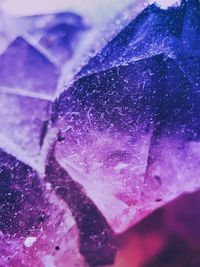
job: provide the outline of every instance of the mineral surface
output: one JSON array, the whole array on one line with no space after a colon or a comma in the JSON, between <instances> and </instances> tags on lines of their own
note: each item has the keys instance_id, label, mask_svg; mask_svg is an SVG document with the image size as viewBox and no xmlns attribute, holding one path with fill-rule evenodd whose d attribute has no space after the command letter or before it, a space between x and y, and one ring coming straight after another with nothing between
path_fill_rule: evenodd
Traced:
<instances>
[{"instance_id":1,"label":"mineral surface","mask_svg":"<svg viewBox=\"0 0 200 267\"><path fill-rule=\"evenodd\" d=\"M164 9L154 4L146 6L145 2L140 12L135 18L130 11L118 15L114 25L117 33L113 38L113 31L108 27L98 36L95 24L86 22L85 17L66 10L62 12L20 16L14 18L3 15L0 21L5 27L0 27L0 39L4 40L0 56L0 231L0 265L15 267L39 266L44 267L84 267L106 266L114 263L116 267L127 267L121 258L125 253L120 247L120 241L129 240L125 236L132 236L131 227L160 207L187 192L193 192L199 189L200 171L199 165L200 147L199 137L200 133L199 81L200 73L200 3L196 0L183 0L180 4ZM166 214L175 220L166 220L168 227L174 228L180 224L179 235L184 236L184 225L176 221L175 213L178 209L180 216L184 216L177 200L176 205L166 208ZM161 238L156 231L152 256L156 253L160 247L164 247L166 236ZM96 53L97 46L97 35L101 44L108 40L105 46ZM67 84L62 84L64 77L68 77L70 72L72 76L70 81L66 78ZM144 259L134 266L142 267L156 265L143 265ZM133 233L133 240L144 240ZM162 266L159 257L155 263ZM127 26L123 25L127 16ZM92 47L88 50L89 42ZM137 7L137 2L132 6Z\"/></svg>"}]
</instances>

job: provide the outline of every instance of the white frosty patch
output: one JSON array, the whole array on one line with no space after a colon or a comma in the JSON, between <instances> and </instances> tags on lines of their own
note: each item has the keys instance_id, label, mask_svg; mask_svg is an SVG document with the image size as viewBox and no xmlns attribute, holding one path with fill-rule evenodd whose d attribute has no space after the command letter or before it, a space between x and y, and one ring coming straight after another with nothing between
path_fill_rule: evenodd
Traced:
<instances>
[{"instance_id":1,"label":"white frosty patch","mask_svg":"<svg viewBox=\"0 0 200 267\"><path fill-rule=\"evenodd\" d=\"M24 242L24 245L29 248L30 247L36 242L37 238L35 237L27 237Z\"/></svg>"},{"instance_id":2,"label":"white frosty patch","mask_svg":"<svg viewBox=\"0 0 200 267\"><path fill-rule=\"evenodd\" d=\"M163 9L166 9L173 6L173 7L178 6L180 6L181 2L181 0L159 0L153 1L155 0L149 0L150 4L155 3Z\"/></svg>"}]
</instances>

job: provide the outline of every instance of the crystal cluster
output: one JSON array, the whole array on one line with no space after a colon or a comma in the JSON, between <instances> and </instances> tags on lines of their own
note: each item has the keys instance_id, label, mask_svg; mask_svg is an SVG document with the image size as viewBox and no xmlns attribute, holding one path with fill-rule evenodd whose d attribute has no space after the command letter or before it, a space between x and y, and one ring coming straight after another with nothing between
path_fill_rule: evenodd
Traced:
<instances>
[{"instance_id":1,"label":"crystal cluster","mask_svg":"<svg viewBox=\"0 0 200 267\"><path fill-rule=\"evenodd\" d=\"M64 202L56 197L49 184L43 181L42 166L42 148L48 129L49 120L51 116L51 108L61 75L64 64L67 66L74 55L74 46L80 46L85 33L88 33L89 29L84 23L81 17L72 13L66 12L53 15L26 16L2 21L2 37L7 45L3 50L0 56L0 81L1 95L0 99L1 107L0 111L1 117L0 121L1 125L0 136L1 143L0 164L0 172L1 188L0 192L1 204L0 214L1 218L0 228L1 232L1 247L5 247L0 254L0 266L62 266L69 260L71 266L86 266L85 261L78 251L78 231L71 213L69 209ZM9 29L3 32L4 27Z\"/></svg>"},{"instance_id":2,"label":"crystal cluster","mask_svg":"<svg viewBox=\"0 0 200 267\"><path fill-rule=\"evenodd\" d=\"M4 15L1 23L8 27L5 33L1 28L1 37L7 44L0 55L0 121L1 125L0 134L1 145L0 156L0 218L0 242L5 244L0 257L0 266L15 266L68 267L105 266L114 263L118 247L118 238L121 233L141 220L151 212L182 194L199 189L200 170L199 166L200 146L199 140L200 128L199 118L200 60L200 5L198 0L183 1L181 4L164 10L155 5L143 5L143 10L136 18L128 17L129 23L114 37L80 70L59 94L59 84L68 71L72 71L74 57L81 62L84 39L93 34L92 25L86 24L81 16L68 12L8 18Z\"/></svg>"},{"instance_id":3,"label":"crystal cluster","mask_svg":"<svg viewBox=\"0 0 200 267\"><path fill-rule=\"evenodd\" d=\"M56 158L69 174L74 179L84 187L88 195L102 212L109 223L116 232L120 232L158 206L177 196L183 192L197 189L199 185L199 170L198 166L199 148L198 138L199 134L199 71L200 63L197 55L199 51L195 45L198 41L199 21L199 6L194 0L183 4L178 8L171 8L167 10L163 10L153 5L146 9L111 41L96 57L92 58L87 66L83 68L73 86L63 93L55 103L53 107L53 122L58 128L62 141L57 143L55 150ZM195 79L190 78L195 74Z\"/></svg>"},{"instance_id":4,"label":"crystal cluster","mask_svg":"<svg viewBox=\"0 0 200 267\"><path fill-rule=\"evenodd\" d=\"M9 28L8 34L4 33L5 39L10 43L0 56L0 65L1 109L1 138L9 139L11 153L16 153L11 150L19 150L12 147L18 146L20 153L19 157L24 154L23 160L28 159L28 163L35 161L39 155L50 117L51 104L57 89L62 70L63 62L67 63L73 56L74 50L73 48L75 44L79 44L85 33L88 29L79 15L65 12L52 15L27 16L10 19L9 23L3 20L2 23L5 23L5 28L8 24Z\"/></svg>"}]
</instances>

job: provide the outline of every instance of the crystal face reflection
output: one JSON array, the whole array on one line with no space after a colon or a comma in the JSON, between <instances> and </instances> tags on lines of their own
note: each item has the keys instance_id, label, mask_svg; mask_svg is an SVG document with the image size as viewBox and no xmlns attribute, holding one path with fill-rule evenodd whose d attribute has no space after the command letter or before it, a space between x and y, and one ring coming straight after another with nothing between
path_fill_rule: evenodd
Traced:
<instances>
[{"instance_id":1,"label":"crystal face reflection","mask_svg":"<svg viewBox=\"0 0 200 267\"><path fill-rule=\"evenodd\" d=\"M121 231L157 207L179 195L183 191L189 191L198 188L199 170L197 166L199 162L193 159L198 158L198 151L194 147L199 135L198 110L198 94L194 91L174 60L166 58L164 54L133 62L127 66L118 66L102 72L92 74L81 78L71 87L55 102L53 110L53 122L59 130L58 141L56 147L56 158L74 180L83 185L88 195L102 212L110 224L116 232ZM110 212L111 207L116 208Z\"/></svg>"},{"instance_id":2,"label":"crystal face reflection","mask_svg":"<svg viewBox=\"0 0 200 267\"><path fill-rule=\"evenodd\" d=\"M88 195L102 212L111 225L117 232L123 230L130 223L130 219L127 213L129 212L129 206L135 207L131 211L136 214L141 204L141 198L147 166L150 146L153 130L153 122L158 115L159 92L155 89L163 84L164 77L160 71L164 65L163 56L158 56L152 58L140 61L125 67L119 67L97 74L87 76L77 81L74 86L66 92L64 92L54 106L53 121L60 130L56 147L56 158L74 180L82 184ZM109 211L111 207L115 207L110 213Z\"/></svg>"},{"instance_id":3,"label":"crystal face reflection","mask_svg":"<svg viewBox=\"0 0 200 267\"><path fill-rule=\"evenodd\" d=\"M66 146L61 143L57 148L56 155L60 163L70 175L74 179L84 185L88 194L92 196L92 199L96 198L96 201L101 201L102 197L105 207L102 208L106 211L107 206L113 196L119 199L129 205L136 203L140 197L147 162L150 139L150 135L141 136L136 142L128 136L120 135L119 133L113 134L115 133L90 132L89 135L83 144L77 144L73 145L69 140L74 137L69 133L65 135Z\"/></svg>"}]
</instances>

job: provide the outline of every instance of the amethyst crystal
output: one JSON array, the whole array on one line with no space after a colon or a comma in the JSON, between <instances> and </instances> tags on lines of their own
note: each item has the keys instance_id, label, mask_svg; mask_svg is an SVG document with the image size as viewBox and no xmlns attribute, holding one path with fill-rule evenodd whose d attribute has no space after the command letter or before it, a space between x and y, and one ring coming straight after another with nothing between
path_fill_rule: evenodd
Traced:
<instances>
[{"instance_id":1,"label":"amethyst crystal","mask_svg":"<svg viewBox=\"0 0 200 267\"><path fill-rule=\"evenodd\" d=\"M192 91L190 85L174 61L161 55L131 63L126 66L119 66L105 71L80 78L75 84L62 94L53 107L53 121L59 130L59 136L62 136L61 142L57 142L55 153L58 161L66 170L74 180L82 184L88 195L97 205L115 231L120 231L140 217L140 206L143 205L143 212L159 205L156 199L162 199L164 203L183 191L198 187L198 171L195 162L191 161L189 168L193 170L194 177L188 177L187 170L188 166L184 164L184 157L188 158L187 164L190 162L189 158L199 154L193 150L193 143L198 135L198 95ZM163 155L163 152L167 155L171 153L178 160ZM163 172L164 166L171 166L167 173ZM130 210L136 214L130 218L127 214ZM182 168L176 169L175 163L182 164ZM112 213L109 211L114 204L116 208ZM181 182L177 177L182 176ZM176 191L171 191L174 186Z\"/></svg>"},{"instance_id":2,"label":"amethyst crystal","mask_svg":"<svg viewBox=\"0 0 200 267\"><path fill-rule=\"evenodd\" d=\"M0 260L0 264L7 266L5 262L9 254L10 266L14 267L23 266L61 267L66 266L101 266L114 263L117 247L116 236L162 205L187 191L193 191L199 188L199 135L200 131L199 114L199 33L199 0L183 1L180 6L163 10L154 5L149 6L118 34L95 56L82 69L54 102L54 97L57 92L58 84L68 72L73 72L73 59L81 61L82 42L86 33L89 29L80 16L67 12L54 15L38 15L13 19L16 23L10 36L15 38L0 56L1 131L0 176L1 181L0 208L0 229L4 236L0 240L2 244L6 238L5 254ZM44 143L48 151L45 165L41 158ZM51 141L46 137L54 135ZM68 60L68 68L63 67ZM9 34L5 38L10 41Z\"/></svg>"},{"instance_id":3,"label":"amethyst crystal","mask_svg":"<svg viewBox=\"0 0 200 267\"><path fill-rule=\"evenodd\" d=\"M6 27L8 27L10 36L7 36L8 39L15 37L19 35L26 36L31 39L36 43L42 48L46 50L46 51L57 64L61 65L67 63L73 56L76 49L77 44L81 45L84 40L84 35L88 32L89 28L84 22L82 17L73 13L67 12L62 12L54 14L47 14L27 16L18 17L10 18L10 20L5 20L4 25Z\"/></svg>"},{"instance_id":4,"label":"amethyst crystal","mask_svg":"<svg viewBox=\"0 0 200 267\"><path fill-rule=\"evenodd\" d=\"M84 37L85 32L87 29L86 25L83 22L81 17L74 14L66 13L61 13L54 17L56 17L55 21L48 23L45 26L40 36L39 43L52 53L58 61L62 64L66 63L68 59L72 58L76 45L80 40L80 39Z\"/></svg>"},{"instance_id":5,"label":"amethyst crystal","mask_svg":"<svg viewBox=\"0 0 200 267\"><path fill-rule=\"evenodd\" d=\"M49 159L46 169L46 177L47 181L51 183L55 189L57 195L63 199L68 205L73 215L79 230L80 241L80 251L87 261L91 266L97 266L110 263L113 263L115 253L116 249L114 243L113 232L107 223L105 219L98 209L86 195L83 188L71 178L64 168L61 167L52 155Z\"/></svg>"},{"instance_id":6,"label":"amethyst crystal","mask_svg":"<svg viewBox=\"0 0 200 267\"><path fill-rule=\"evenodd\" d=\"M14 92L4 92L0 94L0 107L1 105L0 113L0 125L1 123L0 136L1 140L7 140L7 145L2 144L3 147L16 155L19 159L23 158L23 154L27 156L24 157L36 159L40 152L40 148L43 142L43 140L47 126L47 122L49 118L50 108L50 102L46 100L38 99L34 97L26 96L23 95L23 91L17 90ZM19 147L19 151L14 152L14 146ZM20 131L18 130L20 125ZM9 141L10 139L10 147L9 145ZM27 160L25 158L22 160Z\"/></svg>"},{"instance_id":7,"label":"amethyst crystal","mask_svg":"<svg viewBox=\"0 0 200 267\"><path fill-rule=\"evenodd\" d=\"M37 173L28 166L14 158L14 157L0 150L0 181L1 185L0 194L0 201L1 205L0 212L0 231L4 234L8 234L15 237L18 236L25 236L31 232L35 228L40 226L44 220L45 216L45 201L43 193L43 187L41 183Z\"/></svg>"},{"instance_id":8,"label":"amethyst crystal","mask_svg":"<svg viewBox=\"0 0 200 267\"><path fill-rule=\"evenodd\" d=\"M9 46L4 53L0 55L0 87L6 87L10 90L18 89L30 92L39 93L43 94L47 96L46 98L50 98L54 93L57 85L57 81L59 76L59 71L55 65L36 48L30 44L22 37L17 37Z\"/></svg>"},{"instance_id":9,"label":"amethyst crystal","mask_svg":"<svg viewBox=\"0 0 200 267\"><path fill-rule=\"evenodd\" d=\"M171 8L165 11L154 6L150 6L132 22L94 58L90 60L88 65L83 68L73 85L63 92L53 105L52 123L58 130L58 139L55 149L55 156L58 162L74 180L82 185L88 195L105 217L110 226L117 232L124 230L160 205L176 197L183 192L197 189L199 185L198 151L199 125L199 93L193 89L193 85L187 77L181 67L182 60L188 58L183 49L182 33L185 28L184 21L187 14L188 3L183 2L179 8Z\"/></svg>"}]
</instances>

